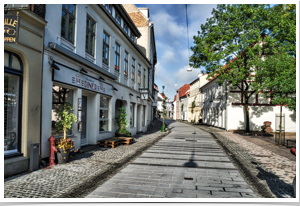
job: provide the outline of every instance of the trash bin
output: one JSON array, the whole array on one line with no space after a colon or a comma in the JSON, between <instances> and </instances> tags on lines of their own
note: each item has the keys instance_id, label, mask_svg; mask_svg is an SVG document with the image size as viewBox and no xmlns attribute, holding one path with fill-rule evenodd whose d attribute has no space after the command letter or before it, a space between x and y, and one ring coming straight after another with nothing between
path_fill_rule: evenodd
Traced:
<instances>
[{"instance_id":1,"label":"trash bin","mask_svg":"<svg viewBox=\"0 0 300 206\"><path fill-rule=\"evenodd\" d=\"M38 169L39 169L39 150L40 144L38 143L33 143L35 144L30 144L30 165L29 167L30 171L34 171Z\"/></svg>"}]
</instances>

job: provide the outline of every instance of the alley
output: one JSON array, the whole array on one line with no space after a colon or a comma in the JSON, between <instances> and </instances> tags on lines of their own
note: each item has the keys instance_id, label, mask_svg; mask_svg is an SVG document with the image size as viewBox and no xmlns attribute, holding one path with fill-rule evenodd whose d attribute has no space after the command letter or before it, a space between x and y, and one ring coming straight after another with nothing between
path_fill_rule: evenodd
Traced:
<instances>
[{"instance_id":1,"label":"alley","mask_svg":"<svg viewBox=\"0 0 300 206\"><path fill-rule=\"evenodd\" d=\"M226 156L214 140L209 133L191 126L178 122L168 121L169 127L173 132L161 140L132 162L126 167L87 196L85 198L106 198L110 197L117 198L219 198L250 198L257 197L241 176L238 171Z\"/></svg>"}]
</instances>

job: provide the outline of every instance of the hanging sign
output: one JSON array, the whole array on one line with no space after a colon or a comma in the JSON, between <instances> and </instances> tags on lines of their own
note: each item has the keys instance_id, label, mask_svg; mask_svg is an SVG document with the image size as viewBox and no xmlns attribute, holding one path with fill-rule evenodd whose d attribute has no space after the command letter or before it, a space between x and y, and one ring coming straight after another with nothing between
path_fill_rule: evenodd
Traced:
<instances>
[{"instance_id":1,"label":"hanging sign","mask_svg":"<svg viewBox=\"0 0 300 206\"><path fill-rule=\"evenodd\" d=\"M55 70L54 73L53 80L59 82L63 83L80 88L107 95L112 96L112 89L113 89L111 85L105 83L93 78L86 75L73 70L72 70L60 65L59 67L60 69L59 71Z\"/></svg>"},{"instance_id":2,"label":"hanging sign","mask_svg":"<svg viewBox=\"0 0 300 206\"><path fill-rule=\"evenodd\" d=\"M19 26L20 18L19 16L9 15L4 15L4 43L16 43L18 42L19 30Z\"/></svg>"}]
</instances>

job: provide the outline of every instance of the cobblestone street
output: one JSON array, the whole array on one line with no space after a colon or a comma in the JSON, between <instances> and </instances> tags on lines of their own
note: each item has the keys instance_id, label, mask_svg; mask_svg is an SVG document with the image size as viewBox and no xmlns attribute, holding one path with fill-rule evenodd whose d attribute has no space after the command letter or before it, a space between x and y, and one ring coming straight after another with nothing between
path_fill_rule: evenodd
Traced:
<instances>
[{"instance_id":1,"label":"cobblestone street","mask_svg":"<svg viewBox=\"0 0 300 206\"><path fill-rule=\"evenodd\" d=\"M175 123L180 131L191 133L190 135L174 134L175 124L171 124L168 128L174 132L165 137L168 133L160 133L161 122L157 120L152 131L140 134L135 136L135 143L128 146L119 146L115 148L99 148L79 154L74 155L68 163L42 169L29 173L25 173L5 179L4 188L4 198L41 198L78 197L108 197L103 194L116 197L141 197L145 198L162 197L235 197L260 197L275 198L285 197L289 198L293 197L292 181L296 173L295 161L292 155L288 158L281 155L285 151L283 148L276 153L263 147L273 147L269 145L257 145L253 138L249 141L239 135L216 128L203 125L197 125L196 134L201 134L202 139L193 135L193 126L187 123ZM284 156L289 156L287 151ZM168 121L169 124L175 121Z\"/></svg>"},{"instance_id":2,"label":"cobblestone street","mask_svg":"<svg viewBox=\"0 0 300 206\"><path fill-rule=\"evenodd\" d=\"M226 131L221 129L204 125L194 125L197 127L214 135L217 142L227 149L231 152L227 152L229 157L235 165L239 169L246 180L253 190L263 194L264 197L293 198L294 196L292 185L293 180L296 174L296 157L289 152L290 149L280 146L275 145L270 139L264 140L264 137L250 136L245 136Z\"/></svg>"}]
</instances>

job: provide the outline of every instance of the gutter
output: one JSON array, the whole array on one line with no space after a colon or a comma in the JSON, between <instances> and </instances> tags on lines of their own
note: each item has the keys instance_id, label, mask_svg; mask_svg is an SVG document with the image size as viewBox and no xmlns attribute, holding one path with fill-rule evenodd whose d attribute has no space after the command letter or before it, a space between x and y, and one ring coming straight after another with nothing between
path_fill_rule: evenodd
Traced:
<instances>
[{"instance_id":1,"label":"gutter","mask_svg":"<svg viewBox=\"0 0 300 206\"><path fill-rule=\"evenodd\" d=\"M119 78L106 70L88 61L84 58L72 52L57 44L53 42L49 42L48 45L48 47L68 57L73 60L82 64L90 69L107 77L113 80L117 80Z\"/></svg>"}]
</instances>

